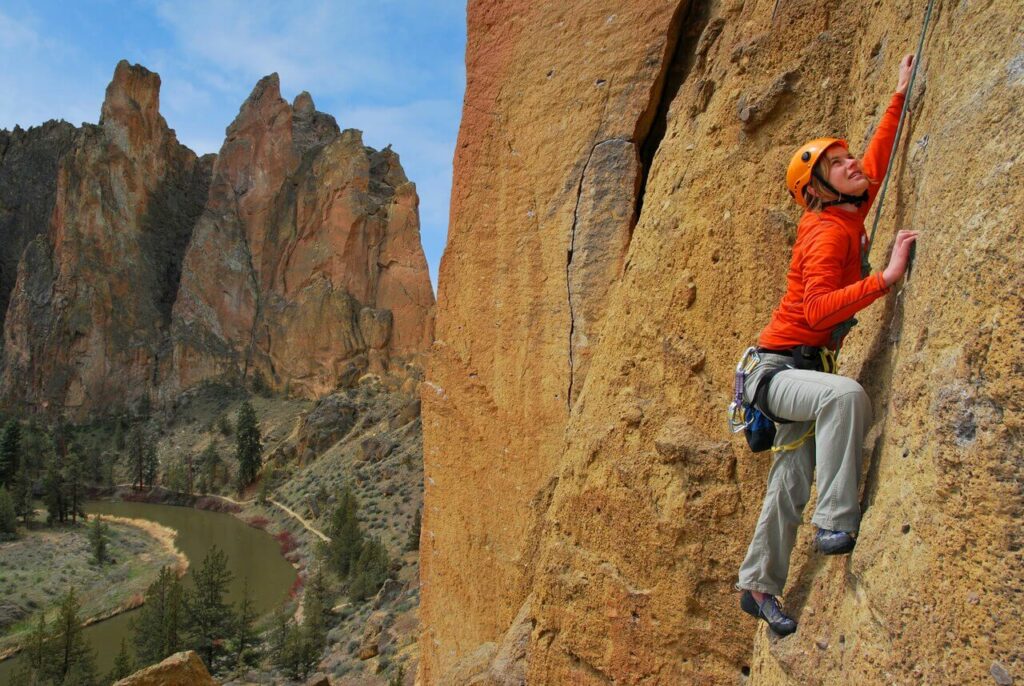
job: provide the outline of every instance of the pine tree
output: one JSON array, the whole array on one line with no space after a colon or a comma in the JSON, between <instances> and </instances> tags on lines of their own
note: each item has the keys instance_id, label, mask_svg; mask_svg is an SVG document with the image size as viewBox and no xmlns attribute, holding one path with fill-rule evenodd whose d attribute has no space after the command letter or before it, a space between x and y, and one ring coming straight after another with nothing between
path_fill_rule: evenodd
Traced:
<instances>
[{"instance_id":1,"label":"pine tree","mask_svg":"<svg viewBox=\"0 0 1024 686\"><path fill-rule=\"evenodd\" d=\"M165 566L161 569L157 578L147 589L143 606L131 624L138 659L141 665L153 664L184 648L182 637L183 629L182 624L184 591L177 574L170 568Z\"/></svg>"},{"instance_id":2,"label":"pine tree","mask_svg":"<svg viewBox=\"0 0 1024 686\"><path fill-rule=\"evenodd\" d=\"M64 479L64 472L61 459L56 451L52 451L47 461L44 482L44 498L47 509L47 523L51 525L55 522L62 523L67 520L67 506Z\"/></svg>"},{"instance_id":3,"label":"pine tree","mask_svg":"<svg viewBox=\"0 0 1024 686\"><path fill-rule=\"evenodd\" d=\"M225 598L232 575L227 566L227 555L215 545L206 556L194 577L194 589L187 594L185 604L191 645L204 658L209 669L214 671L216 659L224 649L220 641L231 634L231 628L234 621L233 613Z\"/></svg>"},{"instance_id":4,"label":"pine tree","mask_svg":"<svg viewBox=\"0 0 1024 686\"><path fill-rule=\"evenodd\" d=\"M109 537L109 528L98 516L94 516L89 531L89 540L93 555L93 560L96 565L102 566L107 560L107 549Z\"/></svg>"},{"instance_id":5,"label":"pine tree","mask_svg":"<svg viewBox=\"0 0 1024 686\"><path fill-rule=\"evenodd\" d=\"M418 551L420 546L422 522L421 515L421 509L417 508L415 514L407 545L407 551Z\"/></svg>"},{"instance_id":6,"label":"pine tree","mask_svg":"<svg viewBox=\"0 0 1024 686\"><path fill-rule=\"evenodd\" d=\"M107 681L111 683L115 682L128 676L133 673L134 668L132 659L128 651L125 638L122 638L120 651L116 657L113 668L107 677Z\"/></svg>"},{"instance_id":7,"label":"pine tree","mask_svg":"<svg viewBox=\"0 0 1024 686\"><path fill-rule=\"evenodd\" d=\"M147 485L151 488L156 485L156 480L159 468L159 460L155 442L151 440L146 446L144 452L144 475Z\"/></svg>"},{"instance_id":8,"label":"pine tree","mask_svg":"<svg viewBox=\"0 0 1024 686\"><path fill-rule=\"evenodd\" d=\"M144 485L146 451L145 448L145 441L141 427L137 425L130 430L127 446L130 470L134 477L134 483L136 487L141 490Z\"/></svg>"},{"instance_id":9,"label":"pine tree","mask_svg":"<svg viewBox=\"0 0 1024 686\"><path fill-rule=\"evenodd\" d=\"M340 578L345 579L349 577L352 567L360 555L363 545L363 536L358 520L358 503L350 489L346 486L342 492L337 505L332 515L328 530L328 536L332 539L327 548L327 559L331 567Z\"/></svg>"},{"instance_id":10,"label":"pine tree","mask_svg":"<svg viewBox=\"0 0 1024 686\"><path fill-rule=\"evenodd\" d=\"M215 491L218 484L218 476L223 462L218 451L214 440L211 440L200 455L199 462L199 466L201 477L201 481L205 481L204 488L199 489L202 491L208 490Z\"/></svg>"},{"instance_id":11,"label":"pine tree","mask_svg":"<svg viewBox=\"0 0 1024 686\"><path fill-rule=\"evenodd\" d=\"M0 436L0 486L11 486L21 466L21 424L15 420L9 420Z\"/></svg>"},{"instance_id":12,"label":"pine tree","mask_svg":"<svg viewBox=\"0 0 1024 686\"><path fill-rule=\"evenodd\" d=\"M67 453L65 461L66 468L64 478L64 488L66 500L67 514L71 516L73 523L77 523L77 516L85 516L83 505L85 497L85 470L81 454L76 448L71 448Z\"/></svg>"},{"instance_id":13,"label":"pine tree","mask_svg":"<svg viewBox=\"0 0 1024 686\"><path fill-rule=\"evenodd\" d=\"M0 535L12 536L16 533L17 525L17 510L13 499L4 486L0 485Z\"/></svg>"},{"instance_id":14,"label":"pine tree","mask_svg":"<svg viewBox=\"0 0 1024 686\"><path fill-rule=\"evenodd\" d=\"M249 402L245 400L239 410L237 420L236 445L236 457L239 466L237 487L239 491L253 482L258 474L262 460L262 450L261 437L254 409Z\"/></svg>"},{"instance_id":15,"label":"pine tree","mask_svg":"<svg viewBox=\"0 0 1024 686\"><path fill-rule=\"evenodd\" d=\"M303 599L303 619L306 638L315 648L318 653L326 642L327 620L327 613L329 605L329 592L322 569L318 566L308 578Z\"/></svg>"},{"instance_id":16,"label":"pine tree","mask_svg":"<svg viewBox=\"0 0 1024 686\"><path fill-rule=\"evenodd\" d=\"M80 603L72 586L61 599L57 617L47 642L46 659L43 666L44 675L50 678L55 684L66 684L73 683L78 685L95 684L97 680L94 653L85 641L79 616Z\"/></svg>"},{"instance_id":17,"label":"pine tree","mask_svg":"<svg viewBox=\"0 0 1024 686\"><path fill-rule=\"evenodd\" d=\"M32 481L28 473L27 465L22 465L15 483L14 490L12 495L17 516L21 517L23 522L27 524L29 520L34 514L34 510L32 500Z\"/></svg>"},{"instance_id":18,"label":"pine tree","mask_svg":"<svg viewBox=\"0 0 1024 686\"><path fill-rule=\"evenodd\" d=\"M257 615L249 586L248 578L244 580L243 596L237 607L235 618L232 645L236 667L241 667L247 664L254 664L258 656L256 649L259 643L259 638L254 626Z\"/></svg>"}]
</instances>

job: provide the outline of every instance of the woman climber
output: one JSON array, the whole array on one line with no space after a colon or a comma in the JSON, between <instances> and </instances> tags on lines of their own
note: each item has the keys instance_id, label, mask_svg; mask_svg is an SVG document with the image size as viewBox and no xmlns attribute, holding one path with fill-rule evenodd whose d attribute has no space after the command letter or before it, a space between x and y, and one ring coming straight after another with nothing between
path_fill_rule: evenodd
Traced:
<instances>
[{"instance_id":1,"label":"woman climber","mask_svg":"<svg viewBox=\"0 0 1024 686\"><path fill-rule=\"evenodd\" d=\"M863 388L854 380L835 374L835 352L849 329L840 325L884 294L904 275L917 231L898 231L887 268L869 275L862 272L862 257L869 247L864 222L887 168L914 61L912 53L900 61L897 87L862 160L852 156L844 139L815 138L795 152L787 171L787 187L794 200L806 209L800 220L788 273L786 294L758 338L758 348L747 352L756 360L742 384L742 399L778 423L764 504L736 584L741 593L742 610L765 621L776 634L787 635L796 631L796 621L784 613L776 597L783 593L797 530L816 469L817 501L812 521L817 526L814 547L826 556L849 553L855 545L860 520L859 491L863 440L870 420L870 402Z\"/></svg>"}]
</instances>

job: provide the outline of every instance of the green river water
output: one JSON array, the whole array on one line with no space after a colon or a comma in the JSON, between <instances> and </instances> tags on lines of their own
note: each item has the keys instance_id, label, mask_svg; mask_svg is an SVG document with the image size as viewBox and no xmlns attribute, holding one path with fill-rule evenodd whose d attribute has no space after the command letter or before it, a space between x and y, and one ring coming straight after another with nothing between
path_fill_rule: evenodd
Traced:
<instances>
[{"instance_id":1,"label":"green river water","mask_svg":"<svg viewBox=\"0 0 1024 686\"><path fill-rule=\"evenodd\" d=\"M86 512L151 520L177 531L176 546L189 558L190 570L185 579L186 585L191 583L191 570L198 567L209 550L215 545L226 553L233 577L228 598L233 603L240 599L246 577L258 612L264 616L283 604L296 577L296 572L280 553L277 541L265 532L249 526L231 515L183 507L127 502L88 502ZM127 638L129 649L133 643L129 623L138 610L124 613L85 628L85 636L96 652L99 674L104 675L111 669L123 638ZM0 685L7 686L19 665L20 657L0 661Z\"/></svg>"}]
</instances>

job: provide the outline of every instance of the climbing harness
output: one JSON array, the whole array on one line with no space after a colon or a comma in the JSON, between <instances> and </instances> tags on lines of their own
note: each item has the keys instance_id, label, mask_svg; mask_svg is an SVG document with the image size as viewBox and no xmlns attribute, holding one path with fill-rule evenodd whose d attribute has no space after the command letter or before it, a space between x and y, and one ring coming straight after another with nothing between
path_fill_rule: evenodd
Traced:
<instances>
[{"instance_id":1,"label":"climbing harness","mask_svg":"<svg viewBox=\"0 0 1024 686\"><path fill-rule=\"evenodd\" d=\"M790 369L821 371L829 373L838 373L838 362L834 353L827 348L817 348L809 346L801 346L788 350L770 350L751 346L746 349L736 367L733 399L728 408L728 423L733 434L743 430L751 451L756 453L771 449L774 453L794 450L815 435L815 423L795 442L780 446L773 446L776 433L776 424L786 424L794 422L774 415L767 408L767 393L774 376ZM759 381L751 404L744 400L744 389L748 376L761 361L761 353L767 353L792 357L792 364L772 370L763 375Z\"/></svg>"},{"instance_id":2,"label":"climbing harness","mask_svg":"<svg viewBox=\"0 0 1024 686\"><path fill-rule=\"evenodd\" d=\"M745 382L748 375L761 360L756 348L751 346L746 349L736 367L734 381L734 392L733 399L727 409L729 427L732 433L737 433L747 428L753 420L748 411L749 406L745 402L743 395Z\"/></svg>"},{"instance_id":3,"label":"climbing harness","mask_svg":"<svg viewBox=\"0 0 1024 686\"><path fill-rule=\"evenodd\" d=\"M814 437L814 424L796 441L782 445L775 445L775 424L793 424L793 421L777 417L768 410L768 390L775 375L788 370L806 370L835 374L839 373L839 362L835 353L827 348L817 348L807 345L801 345L789 350L773 350L751 346L745 350L736 365L736 373L732 388L733 392L728 412L729 429L734 433L743 432L752 453L761 453L770 448L772 453L793 451ZM794 362L771 371L759 379L753 402L747 402L743 397L746 380L760 363L762 352L790 357Z\"/></svg>"},{"instance_id":4,"label":"climbing harness","mask_svg":"<svg viewBox=\"0 0 1024 686\"><path fill-rule=\"evenodd\" d=\"M760 362L760 355L755 347L747 347L736 368L733 399L728 408L728 422L732 433L744 432L748 445L753 453L762 452L771 448L774 442L776 431L774 422L760 410L756 404L746 404L743 394L747 376Z\"/></svg>"}]
</instances>

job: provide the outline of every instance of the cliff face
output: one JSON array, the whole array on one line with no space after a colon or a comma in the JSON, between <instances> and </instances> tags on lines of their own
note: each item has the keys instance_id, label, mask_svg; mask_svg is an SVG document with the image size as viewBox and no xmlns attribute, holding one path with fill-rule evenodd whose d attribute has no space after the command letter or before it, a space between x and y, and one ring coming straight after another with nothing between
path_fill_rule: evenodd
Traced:
<instances>
[{"instance_id":1,"label":"cliff face","mask_svg":"<svg viewBox=\"0 0 1024 686\"><path fill-rule=\"evenodd\" d=\"M724 418L737 356L752 342L781 296L797 212L781 184L790 153L810 136L840 134L862 151L894 86L898 58L916 47L924 1L872 6L843 3L654 2L627 8L609 1L499 3L482 0L469 4L468 89L456 158L449 243L440 271L437 337L423 394L425 495L422 559L422 676L425 683L737 683L788 684L989 682L1024 677L1019 589L1024 588L1021 334L1024 257L1013 246L1024 204L1020 154L1024 125L1014 113L1024 82L1023 6L1015 2L938 4L872 260L882 265L897 226L923 230L912 277L900 292L864 311L843 352L843 373L860 380L871 396L876 416L867 443L861 537L848 559L808 555L812 526L802 527L785 598L801 625L796 635L776 641L739 610L732 584L760 508L770 456L752 455L726 432Z\"/></svg>"},{"instance_id":2,"label":"cliff face","mask_svg":"<svg viewBox=\"0 0 1024 686\"><path fill-rule=\"evenodd\" d=\"M159 351L175 295L182 254L204 200L208 173L197 156L179 143L159 112L159 77L146 69L121 61L108 88L99 126L85 125L57 164L52 211L34 214L31 220L44 226L21 254L4 324L4 357L0 391L8 403L21 403L38 408L63 407L73 413L138 399L153 385Z\"/></svg>"},{"instance_id":3,"label":"cliff face","mask_svg":"<svg viewBox=\"0 0 1024 686\"><path fill-rule=\"evenodd\" d=\"M318 397L367 371L401 370L404 362L415 362L432 341L433 296L419 238L417 194L390 148L379 152L363 145L358 130L340 131L331 116L319 113L305 92L291 106L280 98L276 74L261 80L229 129L220 155L200 158L178 142L159 112L159 76L121 61L107 91L99 126L52 123L28 131L0 132L0 305L5 306L0 394L8 406L68 413L79 418L152 399L166 400L206 379L238 381L260 375L271 388Z\"/></svg>"},{"instance_id":4,"label":"cliff face","mask_svg":"<svg viewBox=\"0 0 1024 686\"><path fill-rule=\"evenodd\" d=\"M16 127L13 132L0 131L0 236L4 237L0 245L0 324L2 324L16 279L18 261L27 244L44 232L54 205L58 163L73 144L77 136L76 128L64 122L49 122L42 126L25 131Z\"/></svg>"},{"instance_id":5,"label":"cliff face","mask_svg":"<svg viewBox=\"0 0 1024 686\"><path fill-rule=\"evenodd\" d=\"M209 199L185 258L181 288L174 312L171 390L186 387L206 378L261 375L274 387L317 396L334 388L349 366L381 372L392 357L411 357L431 344L433 296L419 239L416 193L391 149L377 152L363 145L359 131L339 131L333 117L317 112L309 95L303 92L291 106L281 98L276 74L260 81L230 127L214 168Z\"/></svg>"}]
</instances>

